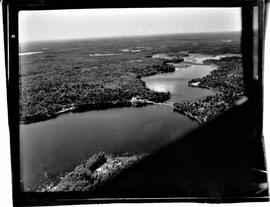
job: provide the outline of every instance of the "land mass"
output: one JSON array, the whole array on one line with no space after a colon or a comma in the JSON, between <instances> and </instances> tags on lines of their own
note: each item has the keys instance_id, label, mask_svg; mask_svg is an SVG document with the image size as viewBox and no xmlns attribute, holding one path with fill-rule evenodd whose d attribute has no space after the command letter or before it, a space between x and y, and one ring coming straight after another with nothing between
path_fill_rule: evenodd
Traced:
<instances>
[{"instance_id":1,"label":"land mass","mask_svg":"<svg viewBox=\"0 0 270 207\"><path fill-rule=\"evenodd\" d=\"M54 192L77 191L81 192L88 191L92 191L96 188L115 176L132 165L143 159L147 154L133 155L126 154L120 155L113 155L102 152L100 152L92 156L85 162L82 164L77 166L73 171L66 173L66 175L62 177L58 177L53 175L47 176L47 181L45 182L39 187L38 192Z\"/></svg>"}]
</instances>

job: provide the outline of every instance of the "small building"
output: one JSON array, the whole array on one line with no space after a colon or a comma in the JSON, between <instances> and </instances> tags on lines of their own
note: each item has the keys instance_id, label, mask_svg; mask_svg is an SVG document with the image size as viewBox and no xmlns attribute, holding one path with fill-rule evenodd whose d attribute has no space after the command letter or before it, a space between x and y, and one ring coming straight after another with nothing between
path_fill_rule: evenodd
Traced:
<instances>
[{"instance_id":1,"label":"small building","mask_svg":"<svg viewBox=\"0 0 270 207\"><path fill-rule=\"evenodd\" d=\"M147 103L147 101L146 100L141 98L140 96L135 96L137 97L132 97L130 101L132 105L133 106L137 106L137 107L146 105Z\"/></svg>"}]
</instances>

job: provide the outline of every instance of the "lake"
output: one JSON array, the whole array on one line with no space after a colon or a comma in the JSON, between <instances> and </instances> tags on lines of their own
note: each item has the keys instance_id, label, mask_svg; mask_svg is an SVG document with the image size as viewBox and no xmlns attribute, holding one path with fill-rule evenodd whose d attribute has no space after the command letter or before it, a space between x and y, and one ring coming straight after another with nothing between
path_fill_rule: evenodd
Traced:
<instances>
[{"instance_id":1,"label":"lake","mask_svg":"<svg viewBox=\"0 0 270 207\"><path fill-rule=\"evenodd\" d=\"M160 92L167 92L167 91L171 93L171 97L169 102L181 102L185 100L192 100L200 98L206 96L215 95L215 91L198 88L188 86L188 81L194 78L202 77L210 73L214 68L213 66L201 65L191 65L188 67L180 68L173 72L164 74L159 74L144 78L141 79L146 82L146 86L152 90Z\"/></svg>"},{"instance_id":2,"label":"lake","mask_svg":"<svg viewBox=\"0 0 270 207\"><path fill-rule=\"evenodd\" d=\"M169 143L185 134L198 126L197 122L193 121L165 105L149 105L141 108L131 107L114 108L103 110L97 110L80 113L68 113L62 114L55 118L45 121L20 126L21 168L21 180L26 188L33 190L44 180L44 173L47 172L57 175L70 171L83 162L92 155L101 151L118 154L127 153L150 153L162 146ZM215 67L198 64L192 64L192 62L185 66L175 64L176 71L169 73L156 75L143 78L149 88L156 91L169 91L171 94L171 99L167 102L180 102L186 100L196 99L201 97L216 94L212 90L189 87L188 80L208 75Z\"/></svg>"}]
</instances>

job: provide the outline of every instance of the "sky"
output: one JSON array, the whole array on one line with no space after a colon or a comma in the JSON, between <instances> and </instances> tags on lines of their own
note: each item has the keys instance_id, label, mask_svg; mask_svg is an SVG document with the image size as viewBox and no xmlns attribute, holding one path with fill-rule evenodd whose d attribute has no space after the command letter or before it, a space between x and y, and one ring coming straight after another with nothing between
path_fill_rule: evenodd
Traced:
<instances>
[{"instance_id":1,"label":"sky","mask_svg":"<svg viewBox=\"0 0 270 207\"><path fill-rule=\"evenodd\" d=\"M165 34L188 33L216 32L233 31L241 31L241 12L240 8L128 8L122 9L85 9L63 10L47 10L25 11L20 11L19 16L19 43L35 41L62 40L72 39L95 38L125 36L150 35Z\"/></svg>"}]
</instances>

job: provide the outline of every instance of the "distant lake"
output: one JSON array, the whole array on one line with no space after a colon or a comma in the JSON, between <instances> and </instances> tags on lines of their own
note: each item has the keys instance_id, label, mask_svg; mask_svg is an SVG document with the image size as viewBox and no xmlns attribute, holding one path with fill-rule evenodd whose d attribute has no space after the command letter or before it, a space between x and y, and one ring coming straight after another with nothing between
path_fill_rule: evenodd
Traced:
<instances>
[{"instance_id":1,"label":"distant lake","mask_svg":"<svg viewBox=\"0 0 270 207\"><path fill-rule=\"evenodd\" d=\"M39 183L43 181L45 172L52 173L58 175L72 170L92 155L101 151L112 153L149 153L162 146L169 143L185 134L198 126L197 122L193 121L179 113L174 112L172 108L162 105L147 105L149 106L139 108L129 107L115 108L103 110L97 110L80 113L69 113L63 114L53 119L36 123L25 125L20 125L21 168L22 176L21 178L26 186L32 189L36 187ZM190 65L189 67L179 68L175 72L151 76L143 79L146 83L146 86L155 91L171 91L171 99L168 101L180 102L184 100L196 99L201 97L216 94L211 90L188 87L188 80L207 75L214 69L212 66L200 65Z\"/></svg>"}]
</instances>

